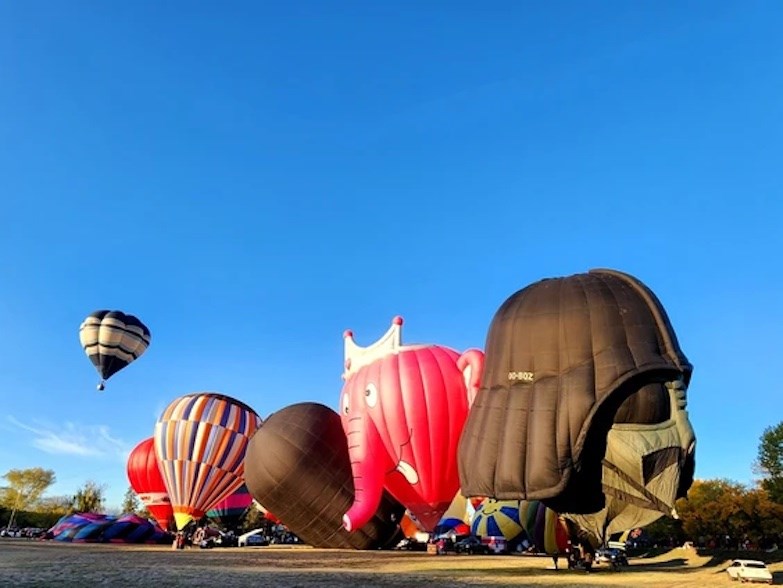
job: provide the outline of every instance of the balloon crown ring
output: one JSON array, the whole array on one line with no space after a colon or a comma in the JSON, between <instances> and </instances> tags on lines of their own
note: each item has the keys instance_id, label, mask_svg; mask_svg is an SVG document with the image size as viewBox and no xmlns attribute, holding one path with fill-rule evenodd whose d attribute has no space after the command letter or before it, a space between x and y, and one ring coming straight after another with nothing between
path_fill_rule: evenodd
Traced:
<instances>
[{"instance_id":1,"label":"balloon crown ring","mask_svg":"<svg viewBox=\"0 0 783 588\"><path fill-rule=\"evenodd\" d=\"M342 377L344 381L362 368L385 356L398 352L403 348L401 328L404 319L400 316L395 316L390 327L376 342L364 347L359 346L354 340L352 331L348 330L344 331L344 371Z\"/></svg>"}]
</instances>

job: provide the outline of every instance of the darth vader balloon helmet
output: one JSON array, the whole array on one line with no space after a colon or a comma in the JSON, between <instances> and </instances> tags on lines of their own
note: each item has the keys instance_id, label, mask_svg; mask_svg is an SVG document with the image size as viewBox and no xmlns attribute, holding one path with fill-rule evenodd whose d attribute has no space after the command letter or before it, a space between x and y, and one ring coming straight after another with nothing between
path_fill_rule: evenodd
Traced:
<instances>
[{"instance_id":1,"label":"darth vader balloon helmet","mask_svg":"<svg viewBox=\"0 0 783 588\"><path fill-rule=\"evenodd\" d=\"M695 440L684 406L692 367L681 349L667 315L656 295L635 277L613 270L597 269L584 274L540 280L514 293L499 307L490 326L486 346L486 367L480 390L465 425L459 451L461 487L468 496L489 495L503 499L538 499L557 512L587 514L599 512L612 495L601 488L610 429L618 439L633 428L660 431L666 450L662 453L640 446L623 456L623 471L641 484L645 473L654 473L659 464L674 460L680 468L670 479L681 478L679 495L690 486Z\"/></svg>"}]
</instances>

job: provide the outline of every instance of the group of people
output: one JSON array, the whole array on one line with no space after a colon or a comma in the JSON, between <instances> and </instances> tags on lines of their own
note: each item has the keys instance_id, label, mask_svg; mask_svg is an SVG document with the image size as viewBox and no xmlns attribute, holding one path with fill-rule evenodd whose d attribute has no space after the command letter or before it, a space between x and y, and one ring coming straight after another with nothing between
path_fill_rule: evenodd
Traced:
<instances>
[{"instance_id":1,"label":"group of people","mask_svg":"<svg viewBox=\"0 0 783 588\"><path fill-rule=\"evenodd\" d=\"M178 531L175 536L172 547L175 549L184 549L185 547L196 546L203 548L208 547L209 537L206 524L203 526L197 526L192 532L186 529ZM233 532L230 532L230 536L233 537Z\"/></svg>"}]
</instances>

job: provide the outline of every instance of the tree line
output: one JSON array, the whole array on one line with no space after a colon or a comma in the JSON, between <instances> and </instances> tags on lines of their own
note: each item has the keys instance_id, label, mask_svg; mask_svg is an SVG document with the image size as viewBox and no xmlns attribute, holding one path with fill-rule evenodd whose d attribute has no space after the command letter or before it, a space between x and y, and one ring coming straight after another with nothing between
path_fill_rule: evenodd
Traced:
<instances>
[{"instance_id":1,"label":"tree line","mask_svg":"<svg viewBox=\"0 0 783 588\"><path fill-rule=\"evenodd\" d=\"M1 477L7 482L5 487L0 487L0 527L7 528L26 527L49 528L62 516L78 512L105 512L105 497L106 485L88 479L72 496L44 496L45 492L56 482L56 476L53 470L36 467L25 469L11 469ZM141 506L135 493L129 489L122 507L125 512L135 512L144 516L149 515Z\"/></svg>"},{"instance_id":2,"label":"tree line","mask_svg":"<svg viewBox=\"0 0 783 588\"><path fill-rule=\"evenodd\" d=\"M749 487L726 479L696 480L690 490L686 499L681 499L675 504L680 519L664 518L648 526L646 530L652 540L660 544L681 544L687 540L700 547L730 549L769 549L775 547L783 548L783 421L777 425L766 428L760 438L757 458L752 470L761 477L755 486Z\"/></svg>"},{"instance_id":3,"label":"tree line","mask_svg":"<svg viewBox=\"0 0 783 588\"><path fill-rule=\"evenodd\" d=\"M767 549L776 545L783 548L783 422L764 430L759 442L757 458L753 470L760 478L756 485L749 487L726 479L696 480L685 498L678 501L676 507L679 519L664 517L646 528L647 535L656 543L674 545L689 541L701 547L740 549L754 548ZM11 470L2 476L8 485L0 489L0 526L8 528L15 526L49 528L63 515L75 512L105 512L105 486L89 479L73 496L44 497L44 492L56 481L55 472L41 468ZM126 491L121 508L122 513L135 513L148 519L149 515L130 486Z\"/></svg>"}]
</instances>

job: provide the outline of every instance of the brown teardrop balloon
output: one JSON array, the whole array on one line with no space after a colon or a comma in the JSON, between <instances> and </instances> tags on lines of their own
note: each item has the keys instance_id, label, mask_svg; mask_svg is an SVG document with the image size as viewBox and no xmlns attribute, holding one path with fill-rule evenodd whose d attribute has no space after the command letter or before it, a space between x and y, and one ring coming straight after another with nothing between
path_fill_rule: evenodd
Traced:
<instances>
[{"instance_id":1,"label":"brown teardrop balloon","mask_svg":"<svg viewBox=\"0 0 783 588\"><path fill-rule=\"evenodd\" d=\"M342 516L354 501L354 488L346 438L339 415L332 409L317 403L301 403L289 406L269 416L250 439L245 458L245 482L254 499L275 515L296 535L307 544L322 548L352 548L362 550L391 548L404 537L399 525L405 508L386 491L373 518L363 527L353 532L346 531L342 525Z\"/></svg>"}]
</instances>

